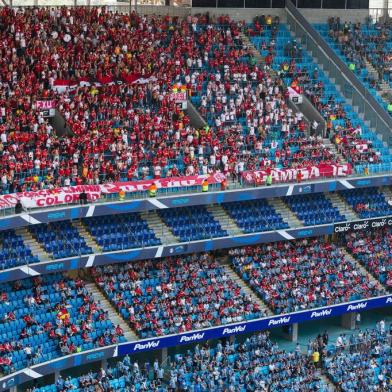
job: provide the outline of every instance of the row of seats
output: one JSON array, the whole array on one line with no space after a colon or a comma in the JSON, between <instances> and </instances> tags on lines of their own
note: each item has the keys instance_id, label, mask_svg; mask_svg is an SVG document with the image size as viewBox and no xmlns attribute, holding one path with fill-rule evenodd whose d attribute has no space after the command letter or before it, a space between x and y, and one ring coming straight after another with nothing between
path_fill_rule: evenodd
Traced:
<instances>
[{"instance_id":1,"label":"row of seats","mask_svg":"<svg viewBox=\"0 0 392 392\"><path fill-rule=\"evenodd\" d=\"M62 221L60 222L52 223L45 225L35 225L28 227L33 236L43 247L45 251L55 259L60 258L72 257L77 255L92 254L93 252L92 248L87 245L86 240L79 232L77 228L73 226L71 222L67 221Z\"/></svg>"},{"instance_id":2,"label":"row of seats","mask_svg":"<svg viewBox=\"0 0 392 392\"><path fill-rule=\"evenodd\" d=\"M341 194L349 205L350 205L359 217L363 219L372 218L380 216L386 216L392 214L392 197L386 198L386 194L382 193L376 188L368 188L362 189L349 190L341 192Z\"/></svg>"},{"instance_id":3,"label":"row of seats","mask_svg":"<svg viewBox=\"0 0 392 392\"><path fill-rule=\"evenodd\" d=\"M113 216L103 216L83 219L80 227L66 221L52 223L48 225L33 225L28 230L49 255L54 259L94 253L92 247L87 244L87 240L77 227L84 228L101 250L105 252L160 245L161 241L159 237L168 229L181 241L191 241L228 236L227 232L205 206L157 210L163 223L153 219L151 227L139 213L121 214ZM341 204L342 212L323 194L296 195L282 198L276 206L283 208L285 203L305 225L317 225L343 221L347 219L343 212L351 207L359 217L364 219L392 215L392 204L391 189L360 188L337 192L347 203L346 208ZM242 202L221 203L222 207L244 233L279 230L288 228L289 216L284 216L268 200L260 199ZM5 269L40 262L38 256L34 255L22 236L11 230L0 232L0 268ZM228 223L226 217L222 215L222 224Z\"/></svg>"},{"instance_id":4,"label":"row of seats","mask_svg":"<svg viewBox=\"0 0 392 392\"><path fill-rule=\"evenodd\" d=\"M267 231L278 230L288 228L288 224L278 212L265 200L256 200L252 201L227 203L221 204L238 226L239 226L243 232L247 233Z\"/></svg>"},{"instance_id":5,"label":"row of seats","mask_svg":"<svg viewBox=\"0 0 392 392\"><path fill-rule=\"evenodd\" d=\"M224 237L228 235L227 231L223 229L220 224L206 208L205 206L194 206L192 207L188 207L169 209L164 209L158 210L158 214L176 237L177 237L182 241L190 241L199 240L217 237Z\"/></svg>"},{"instance_id":6,"label":"row of seats","mask_svg":"<svg viewBox=\"0 0 392 392\"><path fill-rule=\"evenodd\" d=\"M286 202L290 208L305 225L315 225L326 224L334 222L338 222L346 220L346 217L340 213L340 212L324 194L315 194L313 195L298 195L285 198Z\"/></svg>"},{"instance_id":7,"label":"row of seats","mask_svg":"<svg viewBox=\"0 0 392 392\"><path fill-rule=\"evenodd\" d=\"M86 219L83 222L87 230L93 237L103 251L114 251L118 250L157 245L161 244L161 241L156 237L156 233L150 228L147 223L140 215L135 213L136 214L128 214L112 216L103 216Z\"/></svg>"}]
</instances>

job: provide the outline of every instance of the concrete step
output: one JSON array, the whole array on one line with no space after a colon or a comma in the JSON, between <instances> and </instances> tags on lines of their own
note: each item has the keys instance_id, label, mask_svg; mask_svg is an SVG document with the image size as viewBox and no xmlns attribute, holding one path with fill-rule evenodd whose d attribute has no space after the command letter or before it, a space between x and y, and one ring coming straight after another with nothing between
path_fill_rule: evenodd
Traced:
<instances>
[{"instance_id":1,"label":"concrete step","mask_svg":"<svg viewBox=\"0 0 392 392\"><path fill-rule=\"evenodd\" d=\"M344 248L341 248L342 251L346 258L357 266L358 270L364 275L368 277L369 280L375 284L380 288L383 289L386 294L388 291L386 287L377 279L361 264L359 260L358 260L350 253Z\"/></svg>"},{"instance_id":2,"label":"concrete step","mask_svg":"<svg viewBox=\"0 0 392 392\"><path fill-rule=\"evenodd\" d=\"M108 312L109 318L115 326L120 325L124 332L124 336L127 341L135 341L139 339L135 332L132 330L128 324L117 311L110 302L104 295L99 288L95 283L87 283L86 286L87 290L91 293L95 301L100 303L103 309Z\"/></svg>"},{"instance_id":3,"label":"concrete step","mask_svg":"<svg viewBox=\"0 0 392 392\"><path fill-rule=\"evenodd\" d=\"M337 391L337 389L335 385L332 380L332 379L329 378L329 376L321 371L320 372L319 370L318 375L322 381L323 381L327 388L326 392L333 392Z\"/></svg>"},{"instance_id":4,"label":"concrete step","mask_svg":"<svg viewBox=\"0 0 392 392\"><path fill-rule=\"evenodd\" d=\"M386 187L382 187L381 190L384 195L386 200L389 201L387 200L392 200L392 188L390 187L384 186Z\"/></svg>"},{"instance_id":5,"label":"concrete step","mask_svg":"<svg viewBox=\"0 0 392 392\"><path fill-rule=\"evenodd\" d=\"M252 53L256 59L258 64L264 64L264 59L261 55L260 51L255 47L246 35L242 32L239 35L244 45L245 45L251 49Z\"/></svg>"},{"instance_id":6,"label":"concrete step","mask_svg":"<svg viewBox=\"0 0 392 392\"><path fill-rule=\"evenodd\" d=\"M349 204L345 202L345 201L342 196L338 193L334 192L330 193L326 193L324 194L326 198L330 200L334 207L338 209L340 213L340 214L345 216L347 220L355 220L359 219L359 218Z\"/></svg>"},{"instance_id":7,"label":"concrete step","mask_svg":"<svg viewBox=\"0 0 392 392\"><path fill-rule=\"evenodd\" d=\"M227 231L229 235L235 235L244 234L242 230L239 228L235 222L229 215L221 205L207 205L206 208L210 214L214 217L215 220L219 222L222 228L222 229Z\"/></svg>"},{"instance_id":8,"label":"concrete step","mask_svg":"<svg viewBox=\"0 0 392 392\"><path fill-rule=\"evenodd\" d=\"M169 226L167 226L165 222L159 216L156 211L147 211L140 213L141 218L146 221L148 226L155 232L156 237L160 239L163 244L172 244L180 242L180 241L172 232Z\"/></svg>"},{"instance_id":9,"label":"concrete step","mask_svg":"<svg viewBox=\"0 0 392 392\"><path fill-rule=\"evenodd\" d=\"M234 281L241 287L245 294L252 298L252 301L258 304L260 309L268 316L274 315L272 311L260 298L247 284L244 280L243 281L235 271L231 264L223 264L223 266L228 276Z\"/></svg>"},{"instance_id":10,"label":"concrete step","mask_svg":"<svg viewBox=\"0 0 392 392\"><path fill-rule=\"evenodd\" d=\"M15 233L23 238L23 243L30 248L33 255L38 257L41 262L47 261L53 259L52 255L50 255L46 252L44 248L32 235L29 230L25 227L24 228L20 228L15 230Z\"/></svg>"},{"instance_id":11,"label":"concrete step","mask_svg":"<svg viewBox=\"0 0 392 392\"><path fill-rule=\"evenodd\" d=\"M347 160L344 158L342 154L338 153L337 149L335 144L334 144L327 138L323 138L323 143L330 152L335 156L340 158L340 162L345 163L347 163Z\"/></svg>"},{"instance_id":12,"label":"concrete step","mask_svg":"<svg viewBox=\"0 0 392 392\"><path fill-rule=\"evenodd\" d=\"M72 224L79 232L81 236L85 239L87 245L93 249L94 254L97 254L102 253L102 249L95 240L93 236L89 233L84 224L81 220L76 220L78 221L73 221Z\"/></svg>"},{"instance_id":13,"label":"concrete step","mask_svg":"<svg viewBox=\"0 0 392 392\"><path fill-rule=\"evenodd\" d=\"M302 221L298 219L298 218L295 214L281 198L272 198L274 199L269 199L268 202L276 211L280 213L284 221L288 224L290 228L296 227L300 227L304 225Z\"/></svg>"}]
</instances>

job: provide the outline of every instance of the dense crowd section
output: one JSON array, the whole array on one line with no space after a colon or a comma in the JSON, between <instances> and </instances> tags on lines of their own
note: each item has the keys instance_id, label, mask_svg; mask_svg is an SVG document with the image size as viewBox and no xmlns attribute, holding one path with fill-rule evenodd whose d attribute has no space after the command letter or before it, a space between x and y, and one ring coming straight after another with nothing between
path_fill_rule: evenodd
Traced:
<instances>
[{"instance_id":1,"label":"dense crowd section","mask_svg":"<svg viewBox=\"0 0 392 392\"><path fill-rule=\"evenodd\" d=\"M356 150L357 144L366 142L357 135L366 128L347 116L347 112L339 99L327 96L322 80L314 82L309 79L311 71L297 67L293 57L295 73L275 75L269 71L269 65L273 64L275 51L281 51L281 26L277 17L268 26L265 20L258 21L264 28L258 44L268 54L264 65L259 65L240 36L246 25L222 16L213 21L206 15L184 19L165 17L142 17L134 13L127 15L113 14L104 9L88 8L28 9L22 10L3 8L0 13L2 46L0 67L3 71L0 102L1 168L2 192L10 192L79 184L95 184L110 181L120 181L210 173L218 170L237 178L244 170L306 167L323 163L328 164L341 162L338 156L320 137L311 135L302 114L293 112L288 105L290 78L303 87L318 109L328 117L333 116L345 126L334 126L334 134L340 136L343 155L353 163L378 163L381 159L379 152L371 147L378 140L367 141L367 152ZM201 129L192 128L189 118L170 98L170 93L183 88L209 125ZM53 99L65 122L64 130L54 129L36 106L39 99Z\"/></svg>"},{"instance_id":2,"label":"dense crowd section","mask_svg":"<svg viewBox=\"0 0 392 392\"><path fill-rule=\"evenodd\" d=\"M339 17L331 17L326 24L316 24L315 27L326 41L337 53L340 57L347 65L350 70L354 72L361 81L384 108L392 115L392 98L390 95L383 93L383 87L391 84L392 59L391 55L392 45L391 25L389 21L382 22L378 21L374 23L370 18L366 23L342 21Z\"/></svg>"},{"instance_id":3,"label":"dense crowd section","mask_svg":"<svg viewBox=\"0 0 392 392\"><path fill-rule=\"evenodd\" d=\"M328 353L325 359L325 366L329 376L342 392L347 392L356 391L360 392L371 391L390 391L392 388L392 357L391 353L392 335L392 323L388 331L385 321L381 320L374 329L360 330L353 334L347 339L343 336L338 337L336 347L332 352Z\"/></svg>"},{"instance_id":4,"label":"dense crowd section","mask_svg":"<svg viewBox=\"0 0 392 392\"><path fill-rule=\"evenodd\" d=\"M0 288L0 365L2 373L10 373L35 364L53 359L63 355L71 354L124 341L122 329L114 326L101 306L93 298L85 286L85 282L79 279L73 280L59 274L55 274L2 284Z\"/></svg>"},{"instance_id":5,"label":"dense crowd section","mask_svg":"<svg viewBox=\"0 0 392 392\"><path fill-rule=\"evenodd\" d=\"M253 391L267 391L270 385L274 385L274 391L280 392L291 391L315 391L326 392L327 388L310 359L298 352L287 352L279 348L277 344L271 341L268 331L248 337L244 342L219 342L211 346L207 344L199 345L185 354L177 355L171 360L165 370L157 361L140 366L138 362L134 362L127 356L115 366L105 371L101 370L97 373L91 372L78 378L60 379L55 385L39 388L33 388L30 392L63 392L78 388L96 388L108 391L124 391L132 387L136 390L147 390L165 392L179 390L183 391L214 392L225 390L232 392L248 390Z\"/></svg>"},{"instance_id":6,"label":"dense crowd section","mask_svg":"<svg viewBox=\"0 0 392 392\"><path fill-rule=\"evenodd\" d=\"M349 250L380 282L390 289L392 288L392 230L389 228L385 228L381 230L367 231L356 233L346 234L345 239Z\"/></svg>"},{"instance_id":7,"label":"dense crowd section","mask_svg":"<svg viewBox=\"0 0 392 392\"><path fill-rule=\"evenodd\" d=\"M342 249L333 244L317 239L305 239L295 241L274 243L251 247L233 249L229 251L234 267L240 275L261 297L274 312L278 314L330 305L380 295L383 291L379 284L372 281L360 271L356 265L346 257Z\"/></svg>"},{"instance_id":8,"label":"dense crowd section","mask_svg":"<svg viewBox=\"0 0 392 392\"><path fill-rule=\"evenodd\" d=\"M179 333L224 324L254 319L264 315L257 305L249 295L245 294L237 283L231 279L223 267L210 254L198 255L168 258L157 261L144 261L118 265L98 267L94 270L94 276L97 283L120 312L123 317L142 338Z\"/></svg>"},{"instance_id":9,"label":"dense crowd section","mask_svg":"<svg viewBox=\"0 0 392 392\"><path fill-rule=\"evenodd\" d=\"M326 122L326 132L323 136L329 138L334 144L338 152L343 159L355 166L356 171L363 173L366 169L370 172L383 170L383 163L387 171L391 158L389 152L378 138L358 116L349 105L345 104L344 98L338 91L335 86L313 60L311 56L302 48L301 44L292 39L285 25L280 25L275 36L271 36L263 31L258 35L251 37L252 42L273 68L280 76L286 85L305 94L324 118Z\"/></svg>"}]
</instances>

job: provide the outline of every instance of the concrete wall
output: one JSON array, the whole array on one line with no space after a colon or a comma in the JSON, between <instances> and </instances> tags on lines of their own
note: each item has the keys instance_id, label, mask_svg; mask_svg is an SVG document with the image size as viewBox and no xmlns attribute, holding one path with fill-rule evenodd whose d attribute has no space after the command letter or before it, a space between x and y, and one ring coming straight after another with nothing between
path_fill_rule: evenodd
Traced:
<instances>
[{"instance_id":1,"label":"concrete wall","mask_svg":"<svg viewBox=\"0 0 392 392\"><path fill-rule=\"evenodd\" d=\"M369 15L369 10L359 10L329 9L309 9L300 8L298 9L303 16L307 19L309 23L326 23L327 19L331 16L340 16L341 21L364 22L366 17Z\"/></svg>"},{"instance_id":2,"label":"concrete wall","mask_svg":"<svg viewBox=\"0 0 392 392\"><path fill-rule=\"evenodd\" d=\"M210 15L214 15L218 16L223 15L229 15L232 19L237 20L244 20L248 22L252 21L255 16L262 15L268 15L279 16L281 22L286 23L286 12L284 8L276 8L274 9L270 8L264 9L266 8L192 8L192 14L197 14L209 12Z\"/></svg>"},{"instance_id":3,"label":"concrete wall","mask_svg":"<svg viewBox=\"0 0 392 392\"><path fill-rule=\"evenodd\" d=\"M138 5L136 8L138 13L148 15L162 15L179 16L183 17L190 14L194 15L208 12L211 16L216 15L214 16L228 15L235 20L244 20L248 22L252 21L255 16L264 14L278 15L283 23L286 21L286 12L284 8L278 8L274 9L270 8L216 8L208 7L192 8L184 7L162 6L158 6ZM129 12L129 5L117 5L108 7L114 11L125 12ZM135 9L134 5L131 10Z\"/></svg>"}]
</instances>

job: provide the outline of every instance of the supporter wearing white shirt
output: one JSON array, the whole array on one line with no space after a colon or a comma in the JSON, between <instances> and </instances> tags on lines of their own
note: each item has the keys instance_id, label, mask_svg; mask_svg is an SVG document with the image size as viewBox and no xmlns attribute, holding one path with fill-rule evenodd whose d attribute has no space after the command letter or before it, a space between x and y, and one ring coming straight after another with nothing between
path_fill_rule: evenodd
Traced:
<instances>
[{"instance_id":1,"label":"supporter wearing white shirt","mask_svg":"<svg viewBox=\"0 0 392 392\"><path fill-rule=\"evenodd\" d=\"M2 144L7 144L7 135L4 131L1 135L1 140Z\"/></svg>"}]
</instances>

